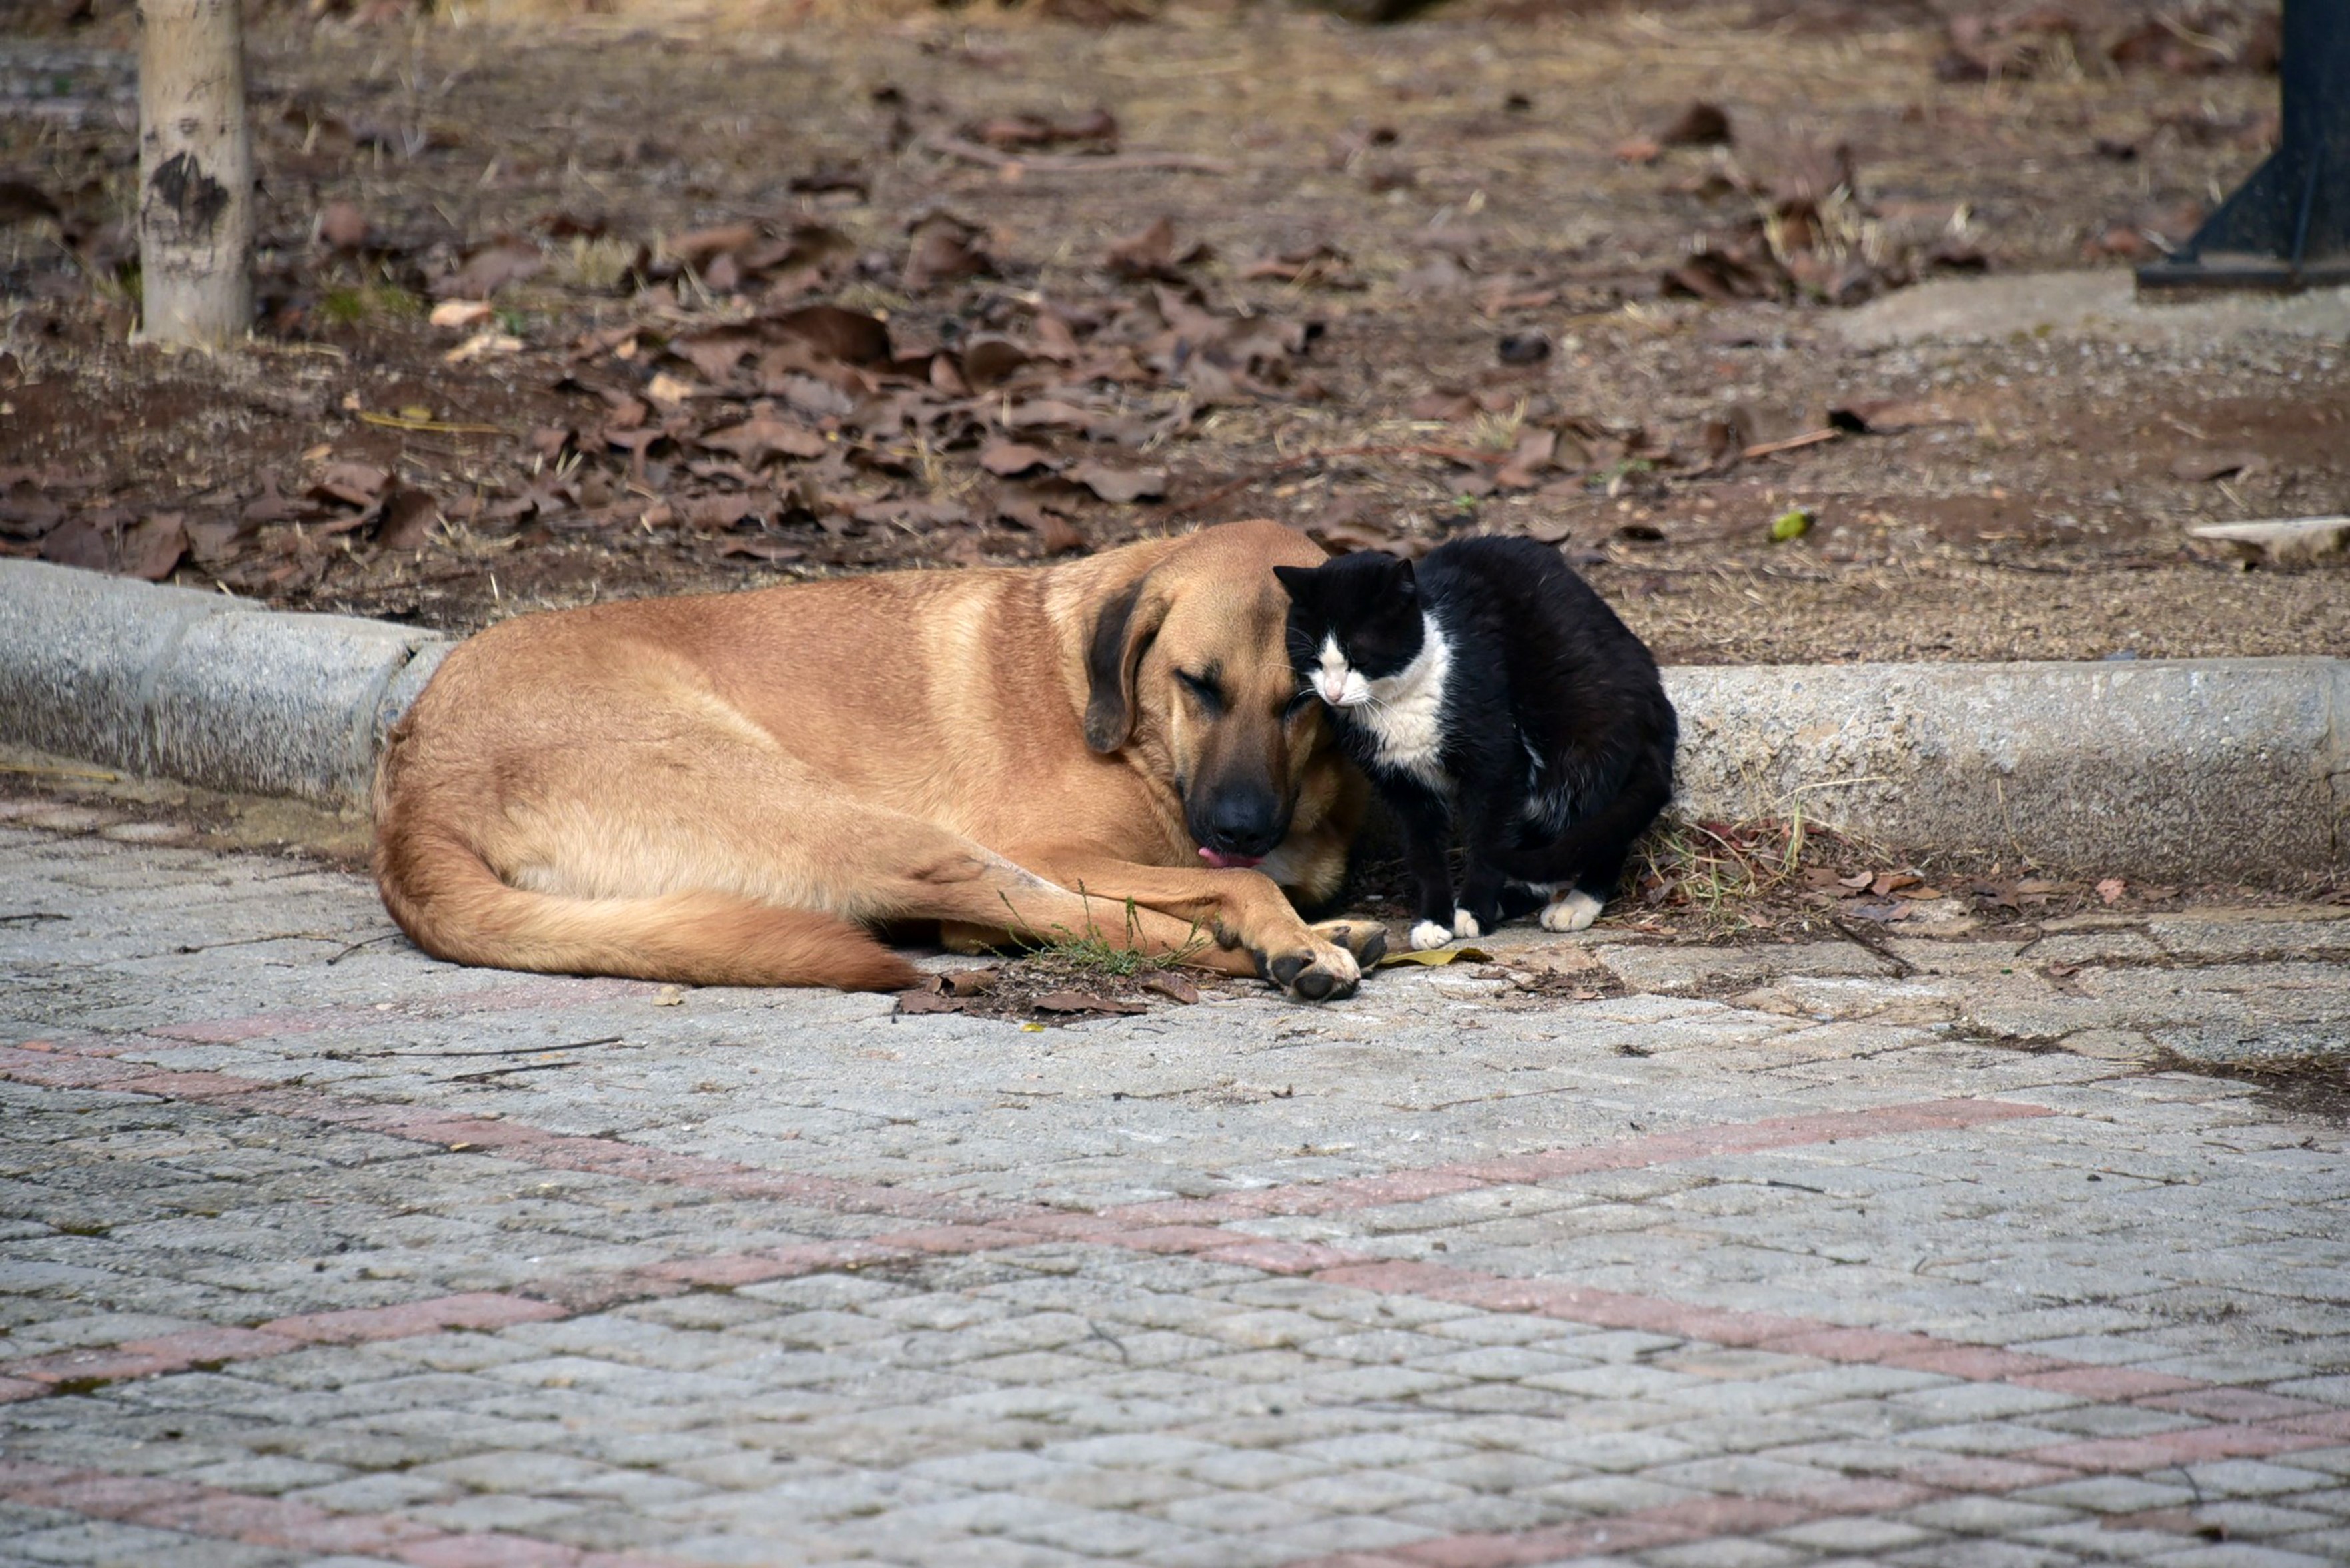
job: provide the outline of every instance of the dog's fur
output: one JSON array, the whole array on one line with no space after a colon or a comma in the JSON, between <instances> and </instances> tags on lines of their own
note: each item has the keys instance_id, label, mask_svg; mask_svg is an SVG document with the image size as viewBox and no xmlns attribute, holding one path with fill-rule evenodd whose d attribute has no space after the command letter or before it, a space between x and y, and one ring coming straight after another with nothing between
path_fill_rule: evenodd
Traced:
<instances>
[{"instance_id":1,"label":"dog's fur","mask_svg":"<svg viewBox=\"0 0 2350 1568\"><path fill-rule=\"evenodd\" d=\"M868 926L933 919L958 942L1091 932L1230 971L1260 973L1307 1000L1348 993L1385 934L1369 922L1306 925L1284 890L1312 905L1336 894L1366 794L1335 751L1317 704L1300 704L1281 639L1286 602L1270 568L1321 561L1315 545L1274 523L1249 521L1130 545L1053 567L880 574L732 595L619 603L516 618L454 649L388 741L375 785L376 873L388 909L421 947L443 959L488 966L719 984L900 988L918 977ZM1203 866L1194 829L1239 801L1279 843L1255 871ZM1180 678L1208 674L1221 702Z\"/></svg>"}]
</instances>

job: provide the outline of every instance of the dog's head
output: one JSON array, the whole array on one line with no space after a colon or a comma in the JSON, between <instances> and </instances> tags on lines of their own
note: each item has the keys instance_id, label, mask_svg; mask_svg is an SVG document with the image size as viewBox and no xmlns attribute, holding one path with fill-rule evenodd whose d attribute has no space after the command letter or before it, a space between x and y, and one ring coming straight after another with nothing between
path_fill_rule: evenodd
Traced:
<instances>
[{"instance_id":1,"label":"dog's head","mask_svg":"<svg viewBox=\"0 0 2350 1568\"><path fill-rule=\"evenodd\" d=\"M1089 699L1084 724L1088 745L1099 753L1132 749L1156 775L1172 780L1182 805L1185 825L1210 866L1254 866L1287 836L1317 763L1327 769L1329 736L1317 704L1302 692L1283 644L1288 601L1272 570L1277 565L1315 566L1326 557L1318 546L1295 531L1267 521L1227 524L1190 536L1106 600L1094 624L1087 659Z\"/></svg>"}]
</instances>

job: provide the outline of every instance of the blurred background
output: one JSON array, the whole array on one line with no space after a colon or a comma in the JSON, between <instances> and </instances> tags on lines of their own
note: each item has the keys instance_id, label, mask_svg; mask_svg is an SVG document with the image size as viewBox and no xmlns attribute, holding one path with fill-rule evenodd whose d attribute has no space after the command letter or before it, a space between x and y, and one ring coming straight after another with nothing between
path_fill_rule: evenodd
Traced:
<instances>
[{"instance_id":1,"label":"blurred background","mask_svg":"<svg viewBox=\"0 0 2350 1568\"><path fill-rule=\"evenodd\" d=\"M517 609L880 566L1030 562L1205 520L1272 514L1338 547L1420 549L1463 529L1526 533L1559 545L1670 662L2342 652L2350 619L2334 559L2281 560L2189 535L2195 524L2350 511L2350 310L2339 291L2281 306L2135 305L2127 269L2179 244L2277 137L2279 16L2272 4L1788 0L1643 5L1486 0L1416 6L1240 0L328 0L247 6L245 45L260 202L255 347L218 359L135 347L136 28L125 0L11 0L0 59L0 551L465 631Z\"/></svg>"}]
</instances>

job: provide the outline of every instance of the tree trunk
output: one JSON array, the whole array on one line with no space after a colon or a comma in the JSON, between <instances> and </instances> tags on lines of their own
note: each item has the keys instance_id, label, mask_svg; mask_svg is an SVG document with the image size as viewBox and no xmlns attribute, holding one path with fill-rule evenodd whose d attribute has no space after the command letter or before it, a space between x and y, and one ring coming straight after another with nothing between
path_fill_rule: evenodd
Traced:
<instances>
[{"instance_id":1,"label":"tree trunk","mask_svg":"<svg viewBox=\"0 0 2350 1568\"><path fill-rule=\"evenodd\" d=\"M251 325L254 182L243 70L240 0L140 0L140 182L138 223L143 295L143 336L152 342L218 347L244 338Z\"/></svg>"}]
</instances>

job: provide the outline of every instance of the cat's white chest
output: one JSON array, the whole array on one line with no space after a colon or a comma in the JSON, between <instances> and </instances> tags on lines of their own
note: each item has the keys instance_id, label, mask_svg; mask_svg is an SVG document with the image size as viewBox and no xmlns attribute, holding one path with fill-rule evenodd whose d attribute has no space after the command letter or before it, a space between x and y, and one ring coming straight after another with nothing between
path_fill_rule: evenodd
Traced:
<instances>
[{"instance_id":1,"label":"cat's white chest","mask_svg":"<svg viewBox=\"0 0 2350 1568\"><path fill-rule=\"evenodd\" d=\"M1369 701L1347 707L1348 717L1370 734L1380 763L1415 774L1440 790L1450 785L1440 763L1442 704L1451 659L1450 644L1433 617L1424 617L1424 639L1420 651L1409 665L1393 675L1367 682Z\"/></svg>"}]
</instances>

